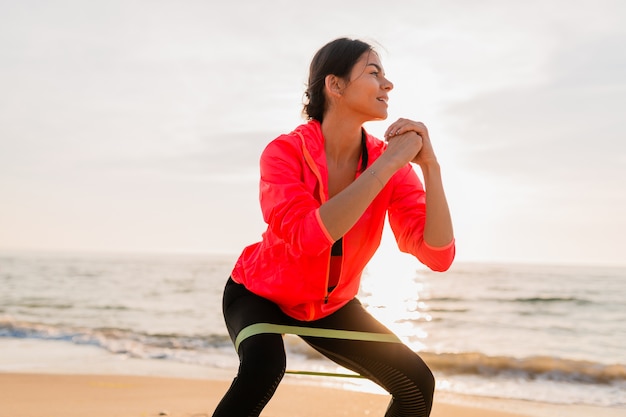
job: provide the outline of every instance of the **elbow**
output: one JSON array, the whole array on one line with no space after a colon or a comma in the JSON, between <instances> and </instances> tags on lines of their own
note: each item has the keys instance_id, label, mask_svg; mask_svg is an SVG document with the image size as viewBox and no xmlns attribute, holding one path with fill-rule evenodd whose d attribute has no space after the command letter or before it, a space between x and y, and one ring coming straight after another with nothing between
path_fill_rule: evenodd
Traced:
<instances>
[{"instance_id":1,"label":"elbow","mask_svg":"<svg viewBox=\"0 0 626 417\"><path fill-rule=\"evenodd\" d=\"M418 259L431 270L435 272L445 272L450 268L454 260L456 252L454 239L450 244L440 248L433 248L423 242L418 253Z\"/></svg>"},{"instance_id":2,"label":"elbow","mask_svg":"<svg viewBox=\"0 0 626 417\"><path fill-rule=\"evenodd\" d=\"M449 263L433 265L426 265L434 272L446 272L451 266L452 265L452 261L449 262Z\"/></svg>"},{"instance_id":3,"label":"elbow","mask_svg":"<svg viewBox=\"0 0 626 417\"><path fill-rule=\"evenodd\" d=\"M318 256L329 250L334 242L334 240L325 227L318 214L319 210L317 210L302 221L295 223L288 233L283 234L290 237L289 242L291 247L298 253L309 256Z\"/></svg>"}]
</instances>

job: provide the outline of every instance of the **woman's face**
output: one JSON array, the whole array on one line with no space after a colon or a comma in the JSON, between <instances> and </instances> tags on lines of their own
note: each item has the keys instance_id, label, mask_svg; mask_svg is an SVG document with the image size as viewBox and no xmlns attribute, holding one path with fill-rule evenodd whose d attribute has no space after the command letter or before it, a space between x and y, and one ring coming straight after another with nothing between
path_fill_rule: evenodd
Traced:
<instances>
[{"instance_id":1,"label":"woman's face","mask_svg":"<svg viewBox=\"0 0 626 417\"><path fill-rule=\"evenodd\" d=\"M386 119L387 115L388 102L388 92L393 88L393 84L386 78L379 56L374 52L368 51L361 56L352 69L350 76L350 80L344 88L342 94L342 104L357 115L362 117L363 121L380 120Z\"/></svg>"}]
</instances>

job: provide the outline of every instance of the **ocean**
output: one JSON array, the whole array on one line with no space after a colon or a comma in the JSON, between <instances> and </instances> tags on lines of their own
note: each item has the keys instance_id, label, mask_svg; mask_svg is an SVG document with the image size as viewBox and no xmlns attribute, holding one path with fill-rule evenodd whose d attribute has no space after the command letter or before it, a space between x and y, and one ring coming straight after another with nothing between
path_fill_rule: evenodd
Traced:
<instances>
[{"instance_id":1,"label":"ocean","mask_svg":"<svg viewBox=\"0 0 626 417\"><path fill-rule=\"evenodd\" d=\"M381 257L366 270L359 297L368 310L396 332L402 340L422 356L436 374L438 392L554 403L626 408L626 267L572 266L470 263L456 262L447 273L432 273L415 262L397 263L391 269ZM49 342L100 349L108 354L138 359L193 364L234 375L238 362L221 315L221 293L236 255L156 255L0 253L0 338ZM348 373L313 351L295 336L285 336L289 370ZM349 389L376 390L374 386L356 378L303 376L308 384L340 385Z\"/></svg>"}]
</instances>

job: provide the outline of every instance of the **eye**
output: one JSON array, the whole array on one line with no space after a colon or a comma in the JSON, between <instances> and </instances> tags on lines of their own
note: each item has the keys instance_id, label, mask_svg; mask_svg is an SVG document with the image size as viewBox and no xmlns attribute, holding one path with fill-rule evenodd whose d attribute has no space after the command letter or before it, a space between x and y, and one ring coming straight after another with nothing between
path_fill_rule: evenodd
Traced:
<instances>
[{"instance_id":1,"label":"eye","mask_svg":"<svg viewBox=\"0 0 626 417\"><path fill-rule=\"evenodd\" d=\"M370 73L376 77L378 77L379 73L378 71L373 71Z\"/></svg>"}]
</instances>

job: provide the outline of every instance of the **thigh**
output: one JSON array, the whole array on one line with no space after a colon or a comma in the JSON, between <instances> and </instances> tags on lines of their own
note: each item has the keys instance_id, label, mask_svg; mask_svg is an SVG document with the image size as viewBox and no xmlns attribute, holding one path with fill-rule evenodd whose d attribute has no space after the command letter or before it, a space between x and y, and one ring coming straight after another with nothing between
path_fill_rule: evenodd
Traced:
<instances>
[{"instance_id":1,"label":"thigh","mask_svg":"<svg viewBox=\"0 0 626 417\"><path fill-rule=\"evenodd\" d=\"M403 375L410 380L422 380L432 378L432 374L427 366L419 356L403 343L336 339L317 337L302 337L310 346L338 364L378 383L384 387L389 388L389 381L384 380L391 374ZM363 306L356 299L335 313L325 318L312 323L312 327L359 331L376 333L393 334L390 330L365 310Z\"/></svg>"},{"instance_id":2,"label":"thigh","mask_svg":"<svg viewBox=\"0 0 626 417\"><path fill-rule=\"evenodd\" d=\"M397 343L365 341L305 336L301 338L315 349L332 360L347 368L365 376L369 376L362 367L356 368L356 359L364 355L368 357L376 357L389 354L398 349L403 344ZM390 330L371 315L356 298L336 312L322 319L310 323L310 327L353 331L388 334L393 334Z\"/></svg>"},{"instance_id":3,"label":"thigh","mask_svg":"<svg viewBox=\"0 0 626 417\"><path fill-rule=\"evenodd\" d=\"M322 338L318 337L302 337L304 341L314 349L334 362L350 370L375 382L392 393L390 383L399 379L414 381L426 381L433 378L431 371L420 356L403 343Z\"/></svg>"},{"instance_id":4,"label":"thigh","mask_svg":"<svg viewBox=\"0 0 626 417\"><path fill-rule=\"evenodd\" d=\"M223 314L230 337L233 343L241 330L253 324L260 323L288 324L290 319L276 304L247 290L244 286L235 282L230 277L224 289L223 302Z\"/></svg>"}]
</instances>

